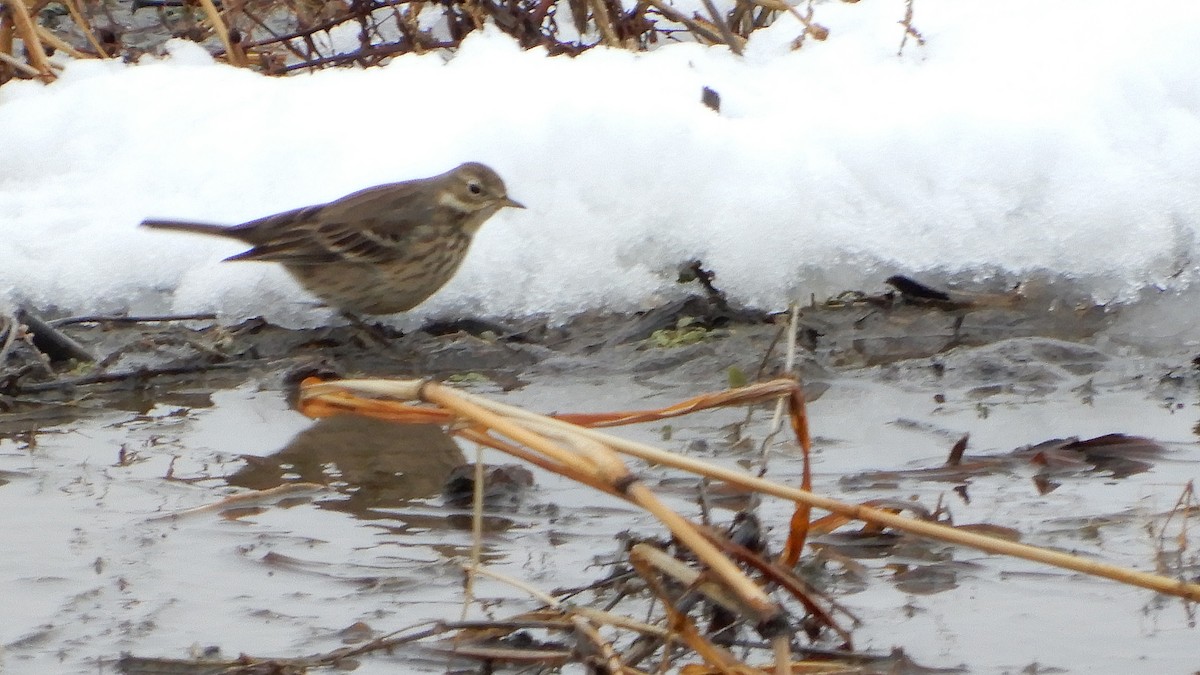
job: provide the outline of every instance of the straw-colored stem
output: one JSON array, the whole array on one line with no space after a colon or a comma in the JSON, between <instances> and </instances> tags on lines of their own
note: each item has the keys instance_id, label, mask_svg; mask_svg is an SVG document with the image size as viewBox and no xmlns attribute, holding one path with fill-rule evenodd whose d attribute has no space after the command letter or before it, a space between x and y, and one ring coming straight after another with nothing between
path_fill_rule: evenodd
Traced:
<instances>
[{"instance_id":1,"label":"straw-colored stem","mask_svg":"<svg viewBox=\"0 0 1200 675\"><path fill-rule=\"evenodd\" d=\"M765 472L769 459L770 444L782 429L782 417L785 411L786 397L782 395L777 399L768 430L763 439L760 449L760 475ZM798 302L793 302L790 306L790 315L786 329L788 337L786 344L783 372L791 375L795 368L797 335L798 329L799 311ZM804 464L808 465L809 459L807 449L805 447ZM767 364L764 360L763 367Z\"/></svg>"},{"instance_id":2,"label":"straw-colored stem","mask_svg":"<svg viewBox=\"0 0 1200 675\"><path fill-rule=\"evenodd\" d=\"M722 43L721 37L714 31L709 29L702 24L676 9L661 0L646 0L647 4L653 7L670 20L684 25L693 33L710 43L715 44Z\"/></svg>"},{"instance_id":3,"label":"straw-colored stem","mask_svg":"<svg viewBox=\"0 0 1200 675\"><path fill-rule=\"evenodd\" d=\"M730 652L704 638L686 615L676 609L665 587L658 578L655 567L649 557L652 547L645 545L636 545L630 550L629 557L630 563L645 582L652 593L662 601L668 619L667 624L670 630L693 649L703 659L723 672L731 672L741 664Z\"/></svg>"},{"instance_id":4,"label":"straw-colored stem","mask_svg":"<svg viewBox=\"0 0 1200 675\"><path fill-rule=\"evenodd\" d=\"M9 15L11 15L16 33L24 43L31 65L37 71L37 76L46 81L52 81L54 77L47 55L38 37L36 27L23 0L5 0L2 4L9 8Z\"/></svg>"},{"instance_id":5,"label":"straw-colored stem","mask_svg":"<svg viewBox=\"0 0 1200 675\"><path fill-rule=\"evenodd\" d=\"M350 379L325 382L312 378L303 384L303 413L313 417L322 417L346 412L399 422L449 424L453 416L442 408L412 406L396 409L400 401L419 402L419 392L424 380L404 380ZM794 380L784 378L755 384L736 389L700 395L660 409L624 411L604 413L562 413L548 416L574 425L601 428L659 421L714 408L764 402L787 394L799 386ZM355 394L399 400L369 400L354 396ZM803 439L798 437L797 442L803 443Z\"/></svg>"},{"instance_id":6,"label":"straw-colored stem","mask_svg":"<svg viewBox=\"0 0 1200 675\"><path fill-rule=\"evenodd\" d=\"M85 59L90 57L79 51L69 44L47 29L40 25L35 24L35 29L39 38L44 42L57 49L66 53L72 57L78 59Z\"/></svg>"},{"instance_id":7,"label":"straw-colored stem","mask_svg":"<svg viewBox=\"0 0 1200 675\"><path fill-rule=\"evenodd\" d=\"M457 392L451 388L435 383L427 383L422 389L422 397L426 400L436 403L476 423L480 424L513 440L524 444L545 455L555 462L587 471L595 471L595 466L583 466L579 455L563 448L543 436L491 411L481 407L476 403L466 399L462 392Z\"/></svg>"},{"instance_id":8,"label":"straw-colored stem","mask_svg":"<svg viewBox=\"0 0 1200 675\"><path fill-rule=\"evenodd\" d=\"M638 482L630 485L626 492L634 502L652 514L669 529L676 538L695 554L706 565L735 593L754 616L755 623L762 623L778 617L782 611L766 594L762 588L747 578L740 568L698 531L693 524L665 506L644 484Z\"/></svg>"},{"instance_id":9,"label":"straw-colored stem","mask_svg":"<svg viewBox=\"0 0 1200 675\"><path fill-rule=\"evenodd\" d=\"M734 35L725 17L717 8L712 0L701 0L712 18L712 23L718 30L723 40L730 49L736 55L741 56L743 53L742 43L739 41L739 37Z\"/></svg>"},{"instance_id":10,"label":"straw-colored stem","mask_svg":"<svg viewBox=\"0 0 1200 675\"><path fill-rule=\"evenodd\" d=\"M790 645L787 636L779 635L772 640L772 644L775 657L775 671L776 675L788 675L792 674Z\"/></svg>"},{"instance_id":11,"label":"straw-colored stem","mask_svg":"<svg viewBox=\"0 0 1200 675\"><path fill-rule=\"evenodd\" d=\"M793 6L781 0L749 0L747 1L766 9L790 13L808 29L812 28L811 21L800 14L798 10Z\"/></svg>"},{"instance_id":12,"label":"straw-colored stem","mask_svg":"<svg viewBox=\"0 0 1200 675\"><path fill-rule=\"evenodd\" d=\"M9 12L0 11L0 57L10 57L14 47L14 26ZM6 81L14 74L10 68L11 64L8 60L0 60L0 84Z\"/></svg>"},{"instance_id":13,"label":"straw-colored stem","mask_svg":"<svg viewBox=\"0 0 1200 675\"><path fill-rule=\"evenodd\" d=\"M625 498L609 485L595 479L593 475L577 469L575 466L562 464L551 460L521 446L498 439L480 430L469 428L458 430L452 430L452 432L466 439L492 448L505 453L551 472L556 473L576 482L620 498Z\"/></svg>"},{"instance_id":14,"label":"straw-colored stem","mask_svg":"<svg viewBox=\"0 0 1200 675\"><path fill-rule=\"evenodd\" d=\"M0 52L0 62L1 62L32 77L36 77L40 75L39 71L25 63L22 62L5 52Z\"/></svg>"},{"instance_id":15,"label":"straw-colored stem","mask_svg":"<svg viewBox=\"0 0 1200 675\"><path fill-rule=\"evenodd\" d=\"M751 490L789 500L850 518L889 527L923 537L969 547L986 552L1016 557L1115 580L1200 602L1200 585L1104 563L928 522L915 520L875 508L847 503L815 494L810 491L782 485L738 471L661 450L655 447L564 422L463 392L457 392L457 400L518 420L533 420L590 438L619 452L651 462L718 479ZM398 390L419 395L421 382L379 383L346 382L316 385L306 390L306 396L342 390L337 385L345 385L351 390L369 391L396 396ZM446 388L430 386L425 393ZM797 428L798 432L807 433L807 428Z\"/></svg>"},{"instance_id":16,"label":"straw-colored stem","mask_svg":"<svg viewBox=\"0 0 1200 675\"><path fill-rule=\"evenodd\" d=\"M611 18L603 0L589 0L592 9L593 19L601 35L604 44L611 47L620 47L620 42L614 30L611 22Z\"/></svg>"},{"instance_id":17,"label":"straw-colored stem","mask_svg":"<svg viewBox=\"0 0 1200 675\"><path fill-rule=\"evenodd\" d=\"M108 54L104 47L96 37L90 23L82 11L80 4L80 0L66 0L65 4L72 19L80 29L89 43L101 58L108 58L113 55Z\"/></svg>"},{"instance_id":18,"label":"straw-colored stem","mask_svg":"<svg viewBox=\"0 0 1200 675\"><path fill-rule=\"evenodd\" d=\"M475 590L476 572L481 568L483 528L483 505L484 483L485 478L482 457L482 446L476 446L475 466L473 472L472 517L472 541L469 564L464 566L465 578L462 609L459 620L466 620L470 606L475 596Z\"/></svg>"},{"instance_id":19,"label":"straw-colored stem","mask_svg":"<svg viewBox=\"0 0 1200 675\"><path fill-rule=\"evenodd\" d=\"M883 525L920 536L973 548L986 552L1012 556L1123 582L1200 602L1200 585L1091 560L1076 556L969 532L934 523L919 521L878 509L844 502L815 494L809 491L782 485L741 472L661 450L652 446L551 419L538 416L549 424L567 426L618 451L644 460L719 479L748 489L805 504L851 518ZM519 418L536 415L522 409L463 393L471 401L484 401L489 409Z\"/></svg>"},{"instance_id":20,"label":"straw-colored stem","mask_svg":"<svg viewBox=\"0 0 1200 675\"><path fill-rule=\"evenodd\" d=\"M834 631L849 646L852 642L852 637L848 631L839 625L830 612L812 599L811 595L816 593L807 583L797 577L790 568L782 566L778 563L766 559L740 544L721 537L711 530L703 530L704 534L720 547L731 557L758 570L770 580L788 592L805 607L806 611L817 620ZM844 608L839 607L845 614L850 615ZM833 601L825 598L832 605L837 606Z\"/></svg>"},{"instance_id":21,"label":"straw-colored stem","mask_svg":"<svg viewBox=\"0 0 1200 675\"><path fill-rule=\"evenodd\" d=\"M526 582L478 564L472 563L471 566L463 565L464 571L479 576L485 576L506 584L522 591L548 606L560 609L562 604L552 596Z\"/></svg>"},{"instance_id":22,"label":"straw-colored stem","mask_svg":"<svg viewBox=\"0 0 1200 675\"><path fill-rule=\"evenodd\" d=\"M580 605L571 605L570 611L586 617L595 623L633 631L666 640L671 634L662 627L635 620L629 617Z\"/></svg>"},{"instance_id":23,"label":"straw-colored stem","mask_svg":"<svg viewBox=\"0 0 1200 675\"><path fill-rule=\"evenodd\" d=\"M242 51L233 44L227 25L221 17L219 11L212 0L199 0L199 4L207 16L224 48L229 62L233 65L241 67L245 65Z\"/></svg>"},{"instance_id":24,"label":"straw-colored stem","mask_svg":"<svg viewBox=\"0 0 1200 675\"><path fill-rule=\"evenodd\" d=\"M414 401L421 400L421 390L427 381L419 379L401 380L359 379L346 379L326 382L306 382L304 389L304 398L311 398L317 396L329 394L334 395L348 391L357 393L395 398L399 400Z\"/></svg>"},{"instance_id":25,"label":"straw-colored stem","mask_svg":"<svg viewBox=\"0 0 1200 675\"><path fill-rule=\"evenodd\" d=\"M635 544L632 548L643 559L660 573L673 579L682 586L690 588L703 595L716 604L734 613L745 615L753 615L753 610L744 606L736 596L732 594L723 586L705 578L700 571L655 546L643 542ZM752 620L756 620L755 616L747 616Z\"/></svg>"},{"instance_id":26,"label":"straw-colored stem","mask_svg":"<svg viewBox=\"0 0 1200 675\"><path fill-rule=\"evenodd\" d=\"M780 403L786 403L793 432L802 451L802 466L801 489L812 492L811 441L805 399L798 383ZM802 502L797 502L789 523L789 534L781 557L786 567L793 567L799 562L807 537L811 516L811 506ZM791 317L789 323L789 337L786 361L789 374L795 366L796 348L796 338L799 327L799 305L794 302L791 307Z\"/></svg>"},{"instance_id":27,"label":"straw-colored stem","mask_svg":"<svg viewBox=\"0 0 1200 675\"><path fill-rule=\"evenodd\" d=\"M577 643L576 650L585 656L584 663L588 664L591 672L619 674L626 671L620 657L616 652L611 643L603 638L596 626L580 615L571 615L570 619L574 627ZM590 649L585 650L582 645L589 645Z\"/></svg>"},{"instance_id":28,"label":"straw-colored stem","mask_svg":"<svg viewBox=\"0 0 1200 675\"><path fill-rule=\"evenodd\" d=\"M611 452L612 460L606 462L600 447L586 448L590 456L586 458L598 473L598 477L657 518L737 594L748 607L752 608L760 622L777 617L781 611L758 586L745 577L739 568L698 532L692 524L664 505L654 493L636 479ZM512 420L481 407L476 401L487 401L436 383L427 383L422 389L422 397L452 410L499 433L548 455L565 465L571 465L578 455L564 450L541 435ZM547 418L537 416L528 421L541 422L564 431L579 429L573 425L560 426ZM595 439L602 445L603 440Z\"/></svg>"},{"instance_id":29,"label":"straw-colored stem","mask_svg":"<svg viewBox=\"0 0 1200 675\"><path fill-rule=\"evenodd\" d=\"M549 416L572 424L596 428L613 427L636 423L652 422L677 417L712 408L763 402L788 393L797 387L797 383L792 379L783 378L764 382L757 383L736 389L699 395L660 409L627 411L604 413L562 413Z\"/></svg>"}]
</instances>

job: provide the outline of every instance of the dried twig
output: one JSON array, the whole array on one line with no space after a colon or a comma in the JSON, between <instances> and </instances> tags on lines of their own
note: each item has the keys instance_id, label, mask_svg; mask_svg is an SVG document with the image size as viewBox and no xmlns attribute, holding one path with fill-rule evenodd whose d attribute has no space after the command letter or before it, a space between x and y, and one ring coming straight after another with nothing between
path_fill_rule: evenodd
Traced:
<instances>
[{"instance_id":1,"label":"dried twig","mask_svg":"<svg viewBox=\"0 0 1200 675\"><path fill-rule=\"evenodd\" d=\"M0 51L0 62L22 72L23 73L32 77L38 77L41 73L36 69L13 57L5 51Z\"/></svg>"},{"instance_id":2,"label":"dried twig","mask_svg":"<svg viewBox=\"0 0 1200 675\"><path fill-rule=\"evenodd\" d=\"M66 0L64 3L72 19L83 34L98 56L105 58L114 56L108 52L97 38L93 30L90 22L80 9L80 0Z\"/></svg>"},{"instance_id":3,"label":"dried twig","mask_svg":"<svg viewBox=\"0 0 1200 675\"><path fill-rule=\"evenodd\" d=\"M31 65L38 77L49 82L55 78L47 55L37 33L36 26L29 12L24 0L5 0L0 5L8 8L7 14L12 17L16 33L22 40Z\"/></svg>"},{"instance_id":4,"label":"dried twig","mask_svg":"<svg viewBox=\"0 0 1200 675\"><path fill-rule=\"evenodd\" d=\"M219 11L212 0L198 0L201 7L207 16L213 29L217 34L226 51L227 57L232 65L239 66L246 65L244 54L232 41L230 32Z\"/></svg>"},{"instance_id":5,"label":"dried twig","mask_svg":"<svg viewBox=\"0 0 1200 675\"><path fill-rule=\"evenodd\" d=\"M46 44L49 45L55 49L60 50L77 59L85 59L89 56L81 52L53 33L48 29L40 25L35 25L35 30L39 39Z\"/></svg>"},{"instance_id":6,"label":"dried twig","mask_svg":"<svg viewBox=\"0 0 1200 675\"><path fill-rule=\"evenodd\" d=\"M647 4L669 19L685 26L698 37L711 44L719 44L723 42L719 34L660 0L645 0Z\"/></svg>"},{"instance_id":7,"label":"dried twig","mask_svg":"<svg viewBox=\"0 0 1200 675\"><path fill-rule=\"evenodd\" d=\"M739 56L743 55L743 40L738 36L734 35L725 17L716 7L712 0L701 0L708 11L724 42L730 49L735 54Z\"/></svg>"},{"instance_id":8,"label":"dried twig","mask_svg":"<svg viewBox=\"0 0 1200 675\"><path fill-rule=\"evenodd\" d=\"M908 39L911 35L919 45L923 46L925 42L923 35L912 25L914 0L906 0L905 5L905 17L899 22L905 29L900 45L897 52L897 56L901 56Z\"/></svg>"},{"instance_id":9,"label":"dried twig","mask_svg":"<svg viewBox=\"0 0 1200 675\"><path fill-rule=\"evenodd\" d=\"M604 44L613 47L620 47L620 42L613 28L612 22L607 8L603 0L588 0L592 10L594 22L601 34Z\"/></svg>"}]
</instances>

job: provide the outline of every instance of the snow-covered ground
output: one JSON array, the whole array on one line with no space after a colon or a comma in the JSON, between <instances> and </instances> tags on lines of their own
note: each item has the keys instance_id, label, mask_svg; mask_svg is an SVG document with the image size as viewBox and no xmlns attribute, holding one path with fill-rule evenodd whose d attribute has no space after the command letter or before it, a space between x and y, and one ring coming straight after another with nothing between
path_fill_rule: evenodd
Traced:
<instances>
[{"instance_id":1,"label":"snow-covered ground","mask_svg":"<svg viewBox=\"0 0 1200 675\"><path fill-rule=\"evenodd\" d=\"M817 3L815 20L831 30L829 39L788 50L800 28L789 16L751 38L745 57L693 44L668 44L644 55L598 48L574 59L523 51L494 31L473 35L458 53L400 57L385 67L270 78L214 63L197 45L179 42L162 61L73 63L54 85L20 81L0 87L0 310L17 301L66 313L217 310L227 322L255 314L295 326L331 320L283 271L270 264L219 262L242 249L234 242L137 228L148 215L231 223L334 198L372 184L435 174L468 159L492 164L527 210L504 210L485 226L460 275L412 317L544 313L563 318L583 309L633 310L672 295L677 263L700 257L733 299L766 307L852 288L878 289L891 273L982 281L1067 277L1100 301L1130 302L1126 325L1187 347L1200 320L1200 3L1190 0L1131 3L1112 0L915 0L914 23L927 42L900 48L902 0ZM340 646L342 628L361 620L385 631L428 617L458 615L459 570L453 555L469 546L465 531L432 525L421 503L359 519L309 505L234 521L211 517L152 521L163 513L212 502L225 487L161 479L232 472L243 454L266 456L307 422L251 382L185 414L165 403L149 413L113 411L81 426L43 428L33 449L8 438L0 455L0 509L9 515L0 545L0 662L6 673L94 673L120 652L183 657L191 645L282 656ZM866 468L938 466L946 452L941 433L972 434L971 451L995 454L1048 437L1122 432L1151 435L1174 449L1152 472L1121 482L1090 475L1036 497L1026 474L982 476L971 485L972 502L950 497L960 521L1013 524L1036 539L1119 564L1148 568L1155 544L1142 520L1157 520L1196 472L1193 401L1145 391L1167 370L1154 363L1102 378L1081 374L1044 399L1020 389L979 400L966 390L911 391L898 375L882 384L843 378L812 406L820 486ZM1194 617L1184 607L1106 582L1045 573L1021 562L956 553L955 586L929 596L893 585L891 570L840 601L867 618L855 644L877 652L901 644L921 664L985 673L1070 667L1081 672L1183 671L1195 667ZM630 525L605 502L594 518L514 528L507 572L553 569L556 586L591 580L593 544ZM665 406L678 393L618 379L546 384L507 394L534 409L605 409L605 396ZM539 474L537 503L593 506ZM364 660L363 674L413 670L399 657ZM904 489L933 505L947 486L926 482ZM722 94L719 115L699 103L704 85ZM270 551L300 562L295 568L271 563ZM586 541L584 554L561 542Z\"/></svg>"},{"instance_id":2,"label":"snow-covered ground","mask_svg":"<svg viewBox=\"0 0 1200 675\"><path fill-rule=\"evenodd\" d=\"M216 310L229 320L257 314L294 325L325 322L330 316L273 264L218 262L241 248L234 242L137 228L142 217L159 216L232 223L334 198L368 185L438 173L468 159L493 164L528 210L503 212L485 226L460 275L416 314L442 316L547 313L561 317L586 308L633 309L672 294L676 265L701 257L734 299L768 308L849 288L875 289L895 272L979 278L1066 275L1104 301L1133 299L1153 288L1185 293L1196 284L1200 191L1200 3L1187 2L917 0L913 22L927 42L900 47L904 4L897 0L816 4L815 20L831 30L828 40L789 50L799 24L789 16L753 36L743 58L721 48L669 43L645 55L598 48L574 59L521 50L496 31L472 35L457 54L407 55L374 70L335 70L275 79L214 63L193 43L174 43L169 57L133 65L94 61L73 63L55 84L11 83L0 89L0 298L73 313ZM704 85L721 93L720 115L699 102ZM1190 326L1195 313L1174 319Z\"/></svg>"}]
</instances>

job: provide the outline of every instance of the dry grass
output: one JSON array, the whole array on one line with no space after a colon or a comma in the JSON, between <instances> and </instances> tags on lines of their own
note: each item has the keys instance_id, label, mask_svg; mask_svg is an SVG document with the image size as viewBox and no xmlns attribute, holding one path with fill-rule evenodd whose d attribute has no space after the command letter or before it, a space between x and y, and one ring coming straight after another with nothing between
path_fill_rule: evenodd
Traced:
<instances>
[{"instance_id":1,"label":"dry grass","mask_svg":"<svg viewBox=\"0 0 1200 675\"><path fill-rule=\"evenodd\" d=\"M456 48L467 35L488 25L512 36L523 48L543 47L551 54L578 54L600 44L642 51L666 40L688 40L725 46L739 54L750 33L769 25L784 12L796 16L803 27L794 44L798 48L808 38L825 39L829 31L813 21L812 0L804 0L798 8L780 0L734 0L720 9L712 0L702 0L702 11L684 12L667 0L350 0L135 0L131 3L107 0L0 0L0 83L17 77L52 81L63 65L58 53L75 58L136 58L145 53L158 53L169 38L185 38L205 45L219 60L273 74L341 66L375 66L396 55Z\"/></svg>"}]
</instances>

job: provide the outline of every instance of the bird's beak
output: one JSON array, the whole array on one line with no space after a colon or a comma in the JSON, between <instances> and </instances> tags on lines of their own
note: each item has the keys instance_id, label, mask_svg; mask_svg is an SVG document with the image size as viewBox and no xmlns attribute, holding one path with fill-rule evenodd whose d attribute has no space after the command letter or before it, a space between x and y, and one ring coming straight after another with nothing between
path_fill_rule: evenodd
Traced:
<instances>
[{"instance_id":1,"label":"bird's beak","mask_svg":"<svg viewBox=\"0 0 1200 675\"><path fill-rule=\"evenodd\" d=\"M501 203L502 207L510 207L523 209L527 208L523 204L506 196Z\"/></svg>"}]
</instances>

